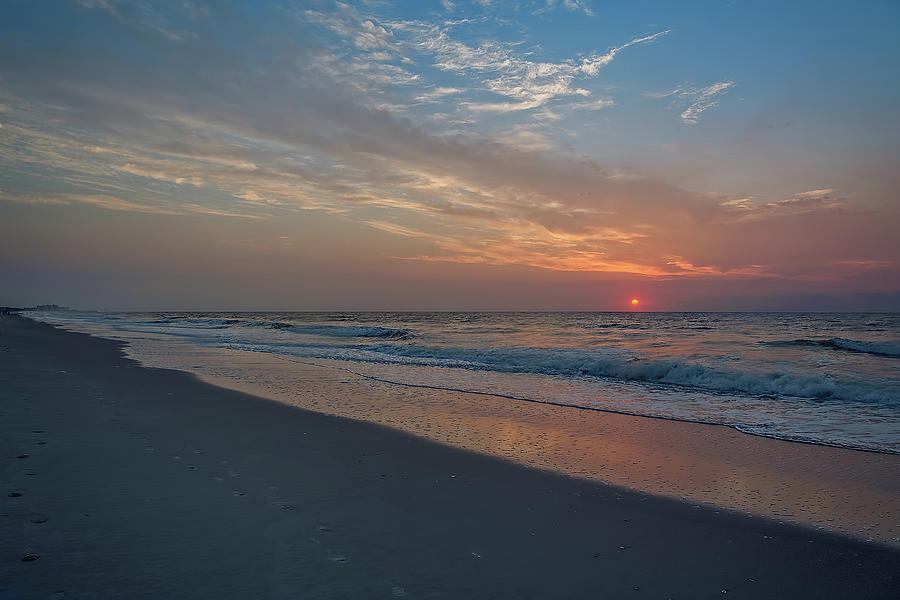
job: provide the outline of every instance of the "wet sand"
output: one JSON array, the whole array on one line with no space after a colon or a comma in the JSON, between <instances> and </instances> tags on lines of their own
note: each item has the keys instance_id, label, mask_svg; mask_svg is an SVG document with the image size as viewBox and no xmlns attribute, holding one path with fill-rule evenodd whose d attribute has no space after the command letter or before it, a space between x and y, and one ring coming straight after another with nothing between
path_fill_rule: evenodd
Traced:
<instances>
[{"instance_id":1,"label":"wet sand","mask_svg":"<svg viewBox=\"0 0 900 600\"><path fill-rule=\"evenodd\" d=\"M120 343L67 332L15 317L0 317L0 598L392 598L582 598L591 597L710 598L894 598L900 593L900 554L895 549L539 470L431 441L380 425L321 414L207 384L183 372L144 368L123 357ZM313 387L323 406L364 401L364 390L324 378ZM696 439L709 457L719 453L713 442ZM632 442L623 442L621 453L635 452Z\"/></svg>"},{"instance_id":2,"label":"wet sand","mask_svg":"<svg viewBox=\"0 0 900 600\"><path fill-rule=\"evenodd\" d=\"M790 442L748 435L729 427L680 422L532 403L494 396L392 384L383 380L416 381L416 368L291 357L165 341L131 338L126 352L146 366L188 369L206 382L319 412L383 424L429 439L538 468L702 504L808 526L900 548L900 456Z\"/></svg>"}]
</instances>

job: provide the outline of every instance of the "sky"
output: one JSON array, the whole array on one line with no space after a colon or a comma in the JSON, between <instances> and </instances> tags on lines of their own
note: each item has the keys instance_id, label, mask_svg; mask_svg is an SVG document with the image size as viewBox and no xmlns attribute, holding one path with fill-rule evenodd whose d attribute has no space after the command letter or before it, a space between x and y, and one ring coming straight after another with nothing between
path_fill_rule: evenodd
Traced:
<instances>
[{"instance_id":1,"label":"sky","mask_svg":"<svg viewBox=\"0 0 900 600\"><path fill-rule=\"evenodd\" d=\"M634 297L645 310L900 310L900 2L851 2L521 0L398 1L7 0L0 4L0 305L50 303L104 310L628 310Z\"/></svg>"}]
</instances>

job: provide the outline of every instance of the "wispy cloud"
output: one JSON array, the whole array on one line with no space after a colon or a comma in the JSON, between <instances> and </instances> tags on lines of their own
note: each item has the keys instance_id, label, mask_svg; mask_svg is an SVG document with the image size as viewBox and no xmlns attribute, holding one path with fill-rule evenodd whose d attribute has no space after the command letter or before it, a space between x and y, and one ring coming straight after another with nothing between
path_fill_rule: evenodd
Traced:
<instances>
[{"instance_id":1,"label":"wispy cloud","mask_svg":"<svg viewBox=\"0 0 900 600\"><path fill-rule=\"evenodd\" d=\"M718 101L716 97L730 88L734 85L731 81L717 83L698 90L687 90L683 92L683 96L689 100L689 105L680 115L682 120L687 123L697 123L702 113L709 109L718 105Z\"/></svg>"},{"instance_id":2,"label":"wispy cloud","mask_svg":"<svg viewBox=\"0 0 900 600\"><path fill-rule=\"evenodd\" d=\"M696 124L699 120L702 113L717 106L719 102L718 97L734 86L734 81L721 81L702 88L688 87L684 88L680 87L668 92L646 94L647 97L659 99L669 97L676 98L676 106L680 106L681 110L680 117L685 123Z\"/></svg>"},{"instance_id":3,"label":"wispy cloud","mask_svg":"<svg viewBox=\"0 0 900 600\"><path fill-rule=\"evenodd\" d=\"M822 189L811 190L799 193L795 195L798 198L804 199L821 198L830 196L835 190L831 188L826 188Z\"/></svg>"},{"instance_id":4,"label":"wispy cloud","mask_svg":"<svg viewBox=\"0 0 900 600\"><path fill-rule=\"evenodd\" d=\"M0 201L12 202L26 204L66 205L71 203L65 199L44 194L24 193L8 193L0 190Z\"/></svg>"},{"instance_id":5,"label":"wispy cloud","mask_svg":"<svg viewBox=\"0 0 900 600\"><path fill-rule=\"evenodd\" d=\"M608 108L614 106L615 102L611 99L607 98L570 103L567 107L572 110L590 110L594 111Z\"/></svg>"},{"instance_id":6,"label":"wispy cloud","mask_svg":"<svg viewBox=\"0 0 900 600\"><path fill-rule=\"evenodd\" d=\"M827 188L796 193L790 197L774 201L756 201L752 198L741 198L722 201L720 205L740 216L741 220L770 218L774 215L782 216L816 213L839 210L847 206L849 199L835 193L835 189Z\"/></svg>"},{"instance_id":7,"label":"wispy cloud","mask_svg":"<svg viewBox=\"0 0 900 600\"><path fill-rule=\"evenodd\" d=\"M354 6L340 2L336 4L337 10L331 13L309 10L303 12L304 20L322 25L339 35L352 41L355 47L364 51L373 51L377 50L398 51L398 44L390 30L375 22L372 18L368 18L360 14Z\"/></svg>"},{"instance_id":8,"label":"wispy cloud","mask_svg":"<svg viewBox=\"0 0 900 600\"><path fill-rule=\"evenodd\" d=\"M427 23L406 21L390 25L396 30L405 32L409 35L416 50L434 57L434 66L441 70L477 77L486 90L515 101L498 103L473 102L466 105L474 110L505 112L539 107L554 99L570 96L591 96L591 91L574 85L577 79L596 77L602 68L610 64L621 51L636 44L649 43L666 34L669 30L635 38L600 55L594 55L575 61L553 62L532 60L519 52L516 44L506 44L495 41L485 41L478 45L471 45L454 38L450 28Z\"/></svg>"},{"instance_id":9,"label":"wispy cloud","mask_svg":"<svg viewBox=\"0 0 900 600\"><path fill-rule=\"evenodd\" d=\"M541 101L529 100L531 101L513 102L496 102L484 103L466 102L460 104L471 111L477 112L496 113L507 113L533 109L543 105Z\"/></svg>"},{"instance_id":10,"label":"wispy cloud","mask_svg":"<svg viewBox=\"0 0 900 600\"><path fill-rule=\"evenodd\" d=\"M463 93L465 90L455 87L435 87L423 92L414 98L416 102L428 102L444 98L448 96L457 95Z\"/></svg>"},{"instance_id":11,"label":"wispy cloud","mask_svg":"<svg viewBox=\"0 0 900 600\"><path fill-rule=\"evenodd\" d=\"M115 211L167 215L203 214L270 219L314 209L342 222L360 224L417 244L394 252L410 259L528 265L545 269L637 273L655 277L743 274L786 271L768 242L774 235L791 245L791 257L811 256L819 264L847 258L843 247L828 244L805 221L813 216L824 226L858 228L889 221L882 216L845 214L846 203L827 188L806 191L786 199L737 199L687 190L650 175L621 171L557 146L549 123L581 111L608 109L615 101L579 87L629 47L658 40L666 31L635 38L602 54L556 62L538 60L515 44L490 41L464 43L449 26L415 22L387 23L339 5L337 17L313 16L323 43L311 35L300 43L290 36L270 44L249 44L246 53L228 53L207 40L194 53L162 52L160 68L151 72L135 67L149 36L134 38L132 51L95 56L82 46L81 72L48 47L34 51L28 70L7 68L18 56L4 55L3 133L0 137L0 167L66 191L55 194L29 194L27 189L8 190L2 199L21 203L55 201ZM701 88L681 88L658 96L678 101L685 121L695 120L734 84L726 81ZM413 106L426 113L442 100L460 108L462 117L495 118L501 124L491 129L454 130L449 126L393 107ZM260 33L238 21L229 25L250 41ZM881 245L853 259L874 260L890 253ZM366 55L388 51L393 62L370 61ZM446 81L425 78L435 68L447 75ZM526 128L514 113L530 110ZM474 80L470 88L452 77ZM415 57L412 67L400 57Z\"/></svg>"},{"instance_id":12,"label":"wispy cloud","mask_svg":"<svg viewBox=\"0 0 900 600\"><path fill-rule=\"evenodd\" d=\"M650 43L667 34L668 30L634 38L601 54L596 53L584 58L554 62L534 60L531 52L523 51L520 43L487 39L475 44L464 41L455 34L456 29L471 24L472 19L439 23L420 21L383 21L372 15L364 15L351 5L339 3L333 12L307 10L301 13L302 20L326 28L350 44L369 59L376 58L382 61L395 57L404 65L415 64L411 57L417 55L431 61L432 67L475 80L478 85L469 88L465 106L484 112L508 112L538 107L554 100L576 96L591 96L591 91L576 85L577 80L593 78L623 50L638 44ZM400 67L381 83L403 83L404 73L407 82L416 77ZM499 102L493 102L470 95L487 92L506 98ZM571 10L588 10L584 3L567 1L561 5ZM358 69L364 73L372 68L370 59ZM436 98L424 92L419 94L417 100Z\"/></svg>"},{"instance_id":13,"label":"wispy cloud","mask_svg":"<svg viewBox=\"0 0 900 600\"><path fill-rule=\"evenodd\" d=\"M637 44L650 43L662 36L668 34L671 30L666 30L654 34L635 38L620 46L612 48L604 54L590 57L582 60L579 70L589 76L596 76L602 68L611 63L618 53L627 48Z\"/></svg>"},{"instance_id":14,"label":"wispy cloud","mask_svg":"<svg viewBox=\"0 0 900 600\"><path fill-rule=\"evenodd\" d=\"M500 132L494 136L494 140L499 143L508 145L518 149L522 149L535 152L552 151L555 147L555 143L551 140L543 133L534 127L522 125L517 125L509 129Z\"/></svg>"},{"instance_id":15,"label":"wispy cloud","mask_svg":"<svg viewBox=\"0 0 900 600\"><path fill-rule=\"evenodd\" d=\"M560 7L572 12L579 11L588 16L595 16L588 3L586 0L547 0L544 6L534 11L534 14L541 14L552 11Z\"/></svg>"},{"instance_id":16,"label":"wispy cloud","mask_svg":"<svg viewBox=\"0 0 900 600\"><path fill-rule=\"evenodd\" d=\"M174 24L174 20L170 15L186 16L192 20L208 17L213 12L207 7L198 5L190 0L185 0L179 3L171 3L167 2L157 3L150 0L146 0L139 2L130 2L126 0L75 0L80 5L89 9L101 9L123 24L135 29L153 32L172 42L180 42L188 40L194 37L194 33L184 28Z\"/></svg>"},{"instance_id":17,"label":"wispy cloud","mask_svg":"<svg viewBox=\"0 0 900 600\"><path fill-rule=\"evenodd\" d=\"M67 199L77 202L91 205L108 210L171 215L178 214L177 211L156 206L143 204L107 195L93 194L69 194Z\"/></svg>"}]
</instances>

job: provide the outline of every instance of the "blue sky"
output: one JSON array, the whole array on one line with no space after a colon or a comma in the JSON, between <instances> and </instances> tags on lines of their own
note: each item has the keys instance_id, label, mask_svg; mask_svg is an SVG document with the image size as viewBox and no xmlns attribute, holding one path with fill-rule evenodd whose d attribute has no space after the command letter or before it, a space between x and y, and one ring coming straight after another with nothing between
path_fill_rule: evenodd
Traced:
<instances>
[{"instance_id":1,"label":"blue sky","mask_svg":"<svg viewBox=\"0 0 900 600\"><path fill-rule=\"evenodd\" d=\"M392 308L614 308L641 292L649 308L760 309L899 308L898 219L900 92L898 77L900 6L894 2L602 2L590 0L430 2L247 2L68 0L40 3L11 0L0 8L0 203L3 214L0 272L7 304L53 301L103 307Z\"/></svg>"}]
</instances>

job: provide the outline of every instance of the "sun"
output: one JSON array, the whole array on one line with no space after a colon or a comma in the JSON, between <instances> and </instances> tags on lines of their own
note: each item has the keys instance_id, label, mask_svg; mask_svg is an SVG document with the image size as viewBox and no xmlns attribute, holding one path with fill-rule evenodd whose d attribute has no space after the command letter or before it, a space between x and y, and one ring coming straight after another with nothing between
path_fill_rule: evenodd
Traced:
<instances>
[{"instance_id":1,"label":"sun","mask_svg":"<svg viewBox=\"0 0 900 600\"><path fill-rule=\"evenodd\" d=\"M631 300L631 305L634 306L638 306L639 304L639 299L635 298Z\"/></svg>"}]
</instances>

